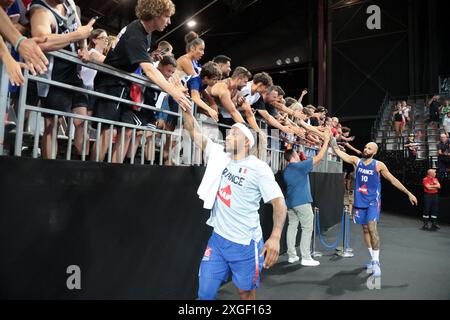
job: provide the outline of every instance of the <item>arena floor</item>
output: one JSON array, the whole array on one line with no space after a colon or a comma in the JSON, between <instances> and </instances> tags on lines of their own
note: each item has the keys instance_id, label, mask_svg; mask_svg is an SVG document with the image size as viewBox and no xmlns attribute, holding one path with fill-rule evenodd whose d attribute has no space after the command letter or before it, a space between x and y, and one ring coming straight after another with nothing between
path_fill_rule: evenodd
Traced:
<instances>
[{"instance_id":1,"label":"arena floor","mask_svg":"<svg viewBox=\"0 0 450 320\"><path fill-rule=\"evenodd\" d=\"M369 276L363 267L368 261L369 254L363 242L362 232L359 226L351 224L351 246L354 250L355 258L345 259L337 256L332 252L324 252L324 257L320 258L321 266L314 268L303 267L298 263L292 265L288 264L286 255L280 257L279 262L272 270L263 272L261 286L257 293L257 300L374 300L380 299L386 300L421 299L446 300L450 298L450 226L441 226L441 230L437 232L419 230L422 225L419 220L394 215L385 213L382 217L379 227L382 244L381 256L382 272L381 283L372 282L368 287L367 281ZM231 282L221 288L217 299L222 300L239 299L234 286ZM329 231L325 236L331 244L336 239L337 228ZM370 291L369 287L375 288ZM320 244L319 249L323 248Z\"/></svg>"}]
</instances>

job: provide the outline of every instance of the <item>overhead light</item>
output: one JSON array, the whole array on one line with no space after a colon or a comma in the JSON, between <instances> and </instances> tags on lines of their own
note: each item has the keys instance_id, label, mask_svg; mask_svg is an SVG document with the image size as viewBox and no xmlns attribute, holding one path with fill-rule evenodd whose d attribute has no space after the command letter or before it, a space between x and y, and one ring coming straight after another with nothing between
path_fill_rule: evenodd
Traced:
<instances>
[{"instance_id":1,"label":"overhead light","mask_svg":"<svg viewBox=\"0 0 450 320\"><path fill-rule=\"evenodd\" d=\"M281 65L283 64L282 60L280 59L279 58L276 62L276 64L280 66Z\"/></svg>"},{"instance_id":2,"label":"overhead light","mask_svg":"<svg viewBox=\"0 0 450 320\"><path fill-rule=\"evenodd\" d=\"M291 59L290 58L286 58L285 62L286 64L290 64L291 63Z\"/></svg>"},{"instance_id":3,"label":"overhead light","mask_svg":"<svg viewBox=\"0 0 450 320\"><path fill-rule=\"evenodd\" d=\"M195 27L197 23L196 22L195 20L190 20L187 24L187 26L191 28Z\"/></svg>"},{"instance_id":4,"label":"overhead light","mask_svg":"<svg viewBox=\"0 0 450 320\"><path fill-rule=\"evenodd\" d=\"M295 56L293 60L294 60L295 63L299 63L300 62L300 58L297 56Z\"/></svg>"}]
</instances>

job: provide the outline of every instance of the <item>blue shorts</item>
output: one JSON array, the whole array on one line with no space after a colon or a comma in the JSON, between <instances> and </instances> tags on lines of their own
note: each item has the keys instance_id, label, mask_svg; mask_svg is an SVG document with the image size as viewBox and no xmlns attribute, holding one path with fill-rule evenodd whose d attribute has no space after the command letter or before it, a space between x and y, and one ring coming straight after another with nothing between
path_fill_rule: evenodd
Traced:
<instances>
[{"instance_id":1,"label":"blue shorts","mask_svg":"<svg viewBox=\"0 0 450 320\"><path fill-rule=\"evenodd\" d=\"M362 225L366 225L370 222L378 222L380 218L381 204L381 202L377 201L373 201L368 208L354 208L354 223Z\"/></svg>"},{"instance_id":2,"label":"blue shorts","mask_svg":"<svg viewBox=\"0 0 450 320\"><path fill-rule=\"evenodd\" d=\"M213 232L201 263L199 271L199 277L200 281L208 281L208 280L224 282L228 280L231 271L232 276L232 280L238 289L245 291L251 291L259 287L260 280L260 276L264 261L264 257L260 257L263 246L263 239L258 243L252 241L248 246L235 243L228 240Z\"/></svg>"}]
</instances>

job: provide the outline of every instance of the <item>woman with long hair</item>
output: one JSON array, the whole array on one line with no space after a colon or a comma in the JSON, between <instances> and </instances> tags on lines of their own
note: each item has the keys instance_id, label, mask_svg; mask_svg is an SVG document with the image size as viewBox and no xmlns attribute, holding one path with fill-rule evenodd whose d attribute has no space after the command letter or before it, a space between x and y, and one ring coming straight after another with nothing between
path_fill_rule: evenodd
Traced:
<instances>
[{"instance_id":1,"label":"woman with long hair","mask_svg":"<svg viewBox=\"0 0 450 320\"><path fill-rule=\"evenodd\" d=\"M186 48L186 54L182 56L177 59L177 67L176 76L180 78L183 84L187 83L190 78L200 75L201 67L199 61L203 57L205 48L205 42L199 37L197 33L191 31L185 36Z\"/></svg>"}]
</instances>

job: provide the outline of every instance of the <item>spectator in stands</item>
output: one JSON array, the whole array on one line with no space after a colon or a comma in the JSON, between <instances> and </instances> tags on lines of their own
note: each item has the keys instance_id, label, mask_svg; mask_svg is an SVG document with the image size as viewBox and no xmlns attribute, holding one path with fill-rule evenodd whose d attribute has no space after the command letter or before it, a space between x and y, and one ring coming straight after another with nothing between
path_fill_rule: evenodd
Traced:
<instances>
[{"instance_id":1,"label":"spectator in stands","mask_svg":"<svg viewBox=\"0 0 450 320\"><path fill-rule=\"evenodd\" d=\"M108 38L108 45L105 49L103 53L104 56L106 57L108 53L113 47L113 46L117 41L117 37L112 35L109 35Z\"/></svg>"},{"instance_id":2,"label":"spectator in stands","mask_svg":"<svg viewBox=\"0 0 450 320\"><path fill-rule=\"evenodd\" d=\"M300 221L302 229L300 248L302 258L301 265L313 267L320 265L320 263L312 259L310 247L313 228L313 221L314 217L311 205L313 201L310 190L309 174L318 163L326 156L331 133L328 131L325 136L325 140L317 156L302 162L297 152L293 150L285 151L285 160L289 163L283 174L284 180L287 186L286 201L288 212L289 224L287 234L288 257L288 262L292 264L300 260L296 251L296 244L298 225Z\"/></svg>"},{"instance_id":3,"label":"spectator in stands","mask_svg":"<svg viewBox=\"0 0 450 320\"><path fill-rule=\"evenodd\" d=\"M207 87L212 88L222 77L221 71L217 63L211 62L207 62L203 67L200 73L200 75L189 80L187 84L190 96L197 107L197 112L201 121L203 134L214 141L218 141L219 135L218 126L204 123L206 121L211 121L218 122L219 120L218 111L213 99L206 92Z\"/></svg>"},{"instance_id":4,"label":"spectator in stands","mask_svg":"<svg viewBox=\"0 0 450 320\"><path fill-rule=\"evenodd\" d=\"M450 100L448 99L446 99L444 103L440 108L439 110L440 114L440 120L442 120L443 121L445 117L450 111Z\"/></svg>"},{"instance_id":5,"label":"spectator in stands","mask_svg":"<svg viewBox=\"0 0 450 320\"><path fill-rule=\"evenodd\" d=\"M308 116L308 124L312 125L310 126L318 127L319 125L319 121L316 115L316 107L312 106L313 105L308 105L306 108L306 113Z\"/></svg>"},{"instance_id":6,"label":"spectator in stands","mask_svg":"<svg viewBox=\"0 0 450 320\"><path fill-rule=\"evenodd\" d=\"M270 103L274 101L274 99L278 99L278 91L274 90L273 81L269 74L265 73L259 73L254 76L253 81L249 82L241 91L248 104L256 111L258 115L264 119L266 123L270 126L291 134L294 133L289 128L281 124L274 116L276 113L274 107L269 108Z\"/></svg>"},{"instance_id":7,"label":"spectator in stands","mask_svg":"<svg viewBox=\"0 0 450 320\"><path fill-rule=\"evenodd\" d=\"M191 78L199 75L201 68L199 62L204 54L205 46L205 42L199 37L197 33L191 31L185 36L186 48L186 54L182 56L177 59L177 67L176 76L180 78L183 84L186 84Z\"/></svg>"},{"instance_id":8,"label":"spectator in stands","mask_svg":"<svg viewBox=\"0 0 450 320\"><path fill-rule=\"evenodd\" d=\"M342 132L341 133L341 128L339 124L340 124L339 119L337 117L333 117L332 119L331 117L331 131L334 137L336 138L340 136Z\"/></svg>"},{"instance_id":9,"label":"spectator in stands","mask_svg":"<svg viewBox=\"0 0 450 320\"><path fill-rule=\"evenodd\" d=\"M430 126L434 129L438 129L439 127L439 114L440 102L439 104L440 97L439 95L435 95L428 103L429 107L429 112L430 116L429 121Z\"/></svg>"},{"instance_id":10,"label":"spectator in stands","mask_svg":"<svg viewBox=\"0 0 450 320\"><path fill-rule=\"evenodd\" d=\"M444 134L443 133L440 137L440 142L437 146L438 150L438 161L439 179L442 180L447 176L447 172L450 167L450 139Z\"/></svg>"},{"instance_id":11,"label":"spectator in stands","mask_svg":"<svg viewBox=\"0 0 450 320\"><path fill-rule=\"evenodd\" d=\"M424 230L429 230L436 231L440 229L438 224L439 204L439 190L441 189L441 185L436 177L436 170L429 169L427 175L423 180L424 194L424 206L423 219L424 224L422 228Z\"/></svg>"},{"instance_id":12,"label":"spectator in stands","mask_svg":"<svg viewBox=\"0 0 450 320\"><path fill-rule=\"evenodd\" d=\"M221 78L221 72L219 67L216 63L212 62L207 62L202 69L199 76L191 78L187 83L188 91L193 101L199 109L202 114L206 115L214 121L218 123L218 112L209 105L208 105L213 99L209 97L206 92L206 88L210 87L212 88ZM208 100L207 104L204 100L203 101L201 95L207 96Z\"/></svg>"},{"instance_id":13,"label":"spectator in stands","mask_svg":"<svg viewBox=\"0 0 450 320\"><path fill-rule=\"evenodd\" d=\"M321 106L318 106L317 110L316 108L316 112L315 116L320 120L324 121L328 113L328 111L325 107Z\"/></svg>"},{"instance_id":14,"label":"spectator in stands","mask_svg":"<svg viewBox=\"0 0 450 320\"><path fill-rule=\"evenodd\" d=\"M394 127L396 134L397 137L401 137L403 133L405 118L404 120L401 102L396 103L396 107L393 113L394 119Z\"/></svg>"},{"instance_id":15,"label":"spectator in stands","mask_svg":"<svg viewBox=\"0 0 450 320\"><path fill-rule=\"evenodd\" d=\"M315 107L311 105L307 105L307 106L303 108L303 113L306 115L307 119L305 120L309 125L313 125L312 117L315 111ZM316 120L315 117L314 119Z\"/></svg>"},{"instance_id":16,"label":"spectator in stands","mask_svg":"<svg viewBox=\"0 0 450 320\"><path fill-rule=\"evenodd\" d=\"M291 108L291 106L292 106L297 103L298 104L299 104L297 100L291 97L286 97L285 99L285 103L286 107Z\"/></svg>"},{"instance_id":17,"label":"spectator in stands","mask_svg":"<svg viewBox=\"0 0 450 320\"><path fill-rule=\"evenodd\" d=\"M352 142L356 139L355 138L354 136L350 136L351 132L351 129L346 127L345 128L340 126L340 124L336 127L338 128L337 130L338 134L336 138L336 140L344 146L344 147L352 149L352 151L357 152L355 153L359 154L359 151L356 151L347 143Z\"/></svg>"},{"instance_id":18,"label":"spectator in stands","mask_svg":"<svg viewBox=\"0 0 450 320\"><path fill-rule=\"evenodd\" d=\"M407 104L407 101L402 101L401 106L402 104L402 114L404 118L404 128L406 124L409 124L409 130L412 130L412 123L413 117L409 114L412 113L412 107Z\"/></svg>"},{"instance_id":19,"label":"spectator in stands","mask_svg":"<svg viewBox=\"0 0 450 320\"><path fill-rule=\"evenodd\" d=\"M300 103L296 102L288 106L289 102L288 101L290 100L286 99L287 104L286 106L291 109L294 113L302 114L303 115L305 119L304 120L307 118L304 115L303 110L304 109L302 105ZM297 118L293 116L290 116L290 120L296 122Z\"/></svg>"},{"instance_id":20,"label":"spectator in stands","mask_svg":"<svg viewBox=\"0 0 450 320\"><path fill-rule=\"evenodd\" d=\"M164 91L171 95L174 99L183 109L190 110L192 105L180 88L168 82L161 73L154 66L148 52L150 45L148 36L154 31L163 31L170 23L170 18L175 12L175 7L171 0L138 0L136 8L136 15L138 19L130 23L119 39L114 49L108 53L104 63L120 69L126 72L135 72L140 66L147 77ZM127 97L129 92L130 84L126 81L111 75L101 73L96 76L95 83L95 88L99 92L121 98ZM120 103L106 99L97 99L96 104L94 109L97 117L115 121L121 120L122 107ZM100 161L104 160L108 147L106 144L101 144L100 148ZM103 128L101 141L108 141L110 133L108 128Z\"/></svg>"},{"instance_id":21,"label":"spectator in stands","mask_svg":"<svg viewBox=\"0 0 450 320\"><path fill-rule=\"evenodd\" d=\"M63 49L77 53L76 42L80 49L79 53L84 54L84 40L90 36L93 29L94 19L84 26L80 26L76 23L77 11L67 1L51 0L46 1L36 0L31 3L30 10L31 31L34 37L46 37L47 41L40 46L45 52ZM77 114L87 116L88 95L54 86L38 83L38 94L41 99L41 107L48 109ZM51 71L46 75L48 79L77 87L83 88L83 82L79 77L77 65L62 59L50 57L53 62ZM44 159L50 159L53 131L54 126L59 124L55 121L53 115L45 114L44 134L42 141L42 152ZM83 141L86 141L86 149L89 150L88 135L84 136L83 127L84 121L74 119L75 139L74 143L75 151L74 157L82 155ZM57 156L57 143L54 151Z\"/></svg>"},{"instance_id":22,"label":"spectator in stands","mask_svg":"<svg viewBox=\"0 0 450 320\"><path fill-rule=\"evenodd\" d=\"M449 137L450 131L450 108L449 111L444 116L443 122L443 126L445 134L447 137L448 139L450 136Z\"/></svg>"},{"instance_id":23,"label":"spectator in stands","mask_svg":"<svg viewBox=\"0 0 450 320\"><path fill-rule=\"evenodd\" d=\"M233 125L235 123L245 123L244 119L238 109L238 108L242 108L244 114L251 127L258 132L260 132L260 128L258 126L254 115L250 107L243 97L241 91L247 84L252 75L245 67L237 67L234 72L231 78L228 78L219 82L211 88L207 88L207 93L214 99L220 113L219 118L219 123L229 126ZM222 134L225 138L227 131L221 128Z\"/></svg>"},{"instance_id":24,"label":"spectator in stands","mask_svg":"<svg viewBox=\"0 0 450 320\"><path fill-rule=\"evenodd\" d=\"M417 158L417 153L419 149L420 144L415 142L415 135L412 133L411 133L408 138L408 140L406 144L404 145L405 155L407 159L414 160Z\"/></svg>"},{"instance_id":25,"label":"spectator in stands","mask_svg":"<svg viewBox=\"0 0 450 320\"><path fill-rule=\"evenodd\" d=\"M165 41L159 41L158 45L156 50L150 54L151 59L156 62L154 63L155 67L157 68L160 61L166 56L173 56L173 48L171 44L169 42Z\"/></svg>"},{"instance_id":26,"label":"spectator in stands","mask_svg":"<svg viewBox=\"0 0 450 320\"><path fill-rule=\"evenodd\" d=\"M217 63L219 66L221 70L222 74L222 79L225 79L229 77L231 72L231 58L228 57L224 55L217 55L213 60L213 62Z\"/></svg>"},{"instance_id":27,"label":"spectator in stands","mask_svg":"<svg viewBox=\"0 0 450 320\"><path fill-rule=\"evenodd\" d=\"M89 49L88 47L89 59L90 61L98 63L103 63L106 57L102 54L108 45L109 40L108 35L106 31L102 29L94 29L89 38ZM96 70L82 66L84 67L81 67L80 76L83 82L84 87L90 90L94 90L94 80L96 76L97 72ZM96 98L95 96L89 96L88 111L88 115L92 115L95 102Z\"/></svg>"},{"instance_id":28,"label":"spectator in stands","mask_svg":"<svg viewBox=\"0 0 450 320\"><path fill-rule=\"evenodd\" d=\"M165 113L159 113L159 116L155 116L155 112L153 110L142 108L138 106L127 106L122 108L121 121L130 124L142 127L155 128L155 121L158 119L157 128L163 130L174 131L176 124L177 118ZM130 94L134 101L163 110L177 112L179 107L177 105L175 110L174 102L169 98L167 94L159 89L151 87L145 87L144 91L136 96ZM123 149L125 150L121 157L121 151L122 137L119 135L113 151L113 163L121 163L127 153L127 150L131 150L131 142L133 130L127 128L125 131L125 136L123 140L124 144ZM171 78L176 70L176 60L171 56L165 56L158 65L157 69L164 77L168 82ZM140 138L145 132L147 141L145 155L148 162L151 158L152 147L149 140L152 136L151 131L137 131L137 137ZM167 161L169 142L168 136L165 147L167 149L165 161ZM135 154L138 147L136 143L134 153ZM130 159L131 154L129 153Z\"/></svg>"}]
</instances>

